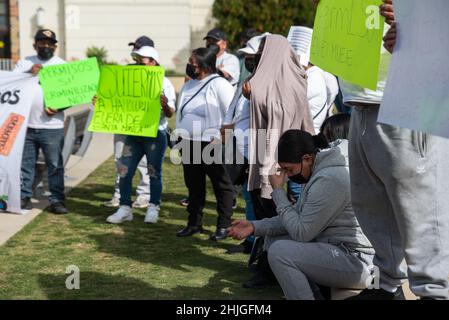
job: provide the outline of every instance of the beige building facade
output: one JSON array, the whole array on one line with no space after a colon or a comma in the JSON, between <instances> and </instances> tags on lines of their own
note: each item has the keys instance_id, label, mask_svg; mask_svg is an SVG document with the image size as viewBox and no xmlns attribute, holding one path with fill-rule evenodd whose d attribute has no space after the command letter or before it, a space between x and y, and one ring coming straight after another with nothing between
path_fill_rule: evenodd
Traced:
<instances>
[{"instance_id":1,"label":"beige building facade","mask_svg":"<svg viewBox=\"0 0 449 320\"><path fill-rule=\"evenodd\" d=\"M13 64L19 58L34 54L33 45L33 36L38 28L49 28L56 32L59 42L58 55L67 60L76 60L86 58L86 49L93 46L104 47L108 53L108 60L122 65L130 62L130 48L127 44L143 34L152 38L161 58L161 64L168 69L183 70L191 50L196 47L204 44L202 39L206 33L215 24L212 15L212 7L214 0L0 0L0 10L2 4L9 9L6 19L9 19L9 30L2 31L5 35L4 40L0 39L0 50L3 42L4 49L0 58L6 60L11 59Z\"/></svg>"}]
</instances>

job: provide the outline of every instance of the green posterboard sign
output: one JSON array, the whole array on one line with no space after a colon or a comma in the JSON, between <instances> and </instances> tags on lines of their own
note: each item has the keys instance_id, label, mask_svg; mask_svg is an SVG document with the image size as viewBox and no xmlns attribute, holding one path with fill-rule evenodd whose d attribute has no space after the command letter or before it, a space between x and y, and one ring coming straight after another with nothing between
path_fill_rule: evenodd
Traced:
<instances>
[{"instance_id":1,"label":"green posterboard sign","mask_svg":"<svg viewBox=\"0 0 449 320\"><path fill-rule=\"evenodd\" d=\"M381 46L385 19L379 15L379 5L383 2L379 0L321 0L318 6L315 20L311 52L311 62L323 69L338 76L347 81L369 89L375 90L377 86L380 60Z\"/></svg>"},{"instance_id":2,"label":"green posterboard sign","mask_svg":"<svg viewBox=\"0 0 449 320\"><path fill-rule=\"evenodd\" d=\"M131 66L103 66L101 69L100 81L97 96L97 100L92 121L89 128L90 131L149 137L156 137L158 132L161 109L160 97L162 92L163 81L165 70L161 67Z\"/></svg>"},{"instance_id":3,"label":"green posterboard sign","mask_svg":"<svg viewBox=\"0 0 449 320\"><path fill-rule=\"evenodd\" d=\"M96 58L90 58L85 60L50 66L45 66L39 73L39 79L44 93L45 105L50 108L55 109L59 109L91 102L93 97L97 91L100 72Z\"/></svg>"}]
</instances>

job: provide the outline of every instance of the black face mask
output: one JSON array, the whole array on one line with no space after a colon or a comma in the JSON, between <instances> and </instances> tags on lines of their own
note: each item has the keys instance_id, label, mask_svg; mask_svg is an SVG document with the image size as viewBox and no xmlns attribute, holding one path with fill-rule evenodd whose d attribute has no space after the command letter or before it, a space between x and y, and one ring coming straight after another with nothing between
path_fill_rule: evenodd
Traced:
<instances>
[{"instance_id":1,"label":"black face mask","mask_svg":"<svg viewBox=\"0 0 449 320\"><path fill-rule=\"evenodd\" d=\"M297 175L291 176L288 178L293 182L299 184L305 184L309 182L310 180L310 176L309 178L305 178L303 175L302 177L303 165L301 165L301 171ZM302 161L301 162L302 164Z\"/></svg>"},{"instance_id":2,"label":"black face mask","mask_svg":"<svg viewBox=\"0 0 449 320\"><path fill-rule=\"evenodd\" d=\"M198 74L195 73L195 67L191 64L187 64L186 67L186 75L192 79L196 79L198 78Z\"/></svg>"},{"instance_id":3,"label":"black face mask","mask_svg":"<svg viewBox=\"0 0 449 320\"><path fill-rule=\"evenodd\" d=\"M253 58L245 58L245 68L251 73L253 73L254 72L256 68L255 59Z\"/></svg>"},{"instance_id":4,"label":"black face mask","mask_svg":"<svg viewBox=\"0 0 449 320\"><path fill-rule=\"evenodd\" d=\"M47 60L51 59L54 55L55 50L54 48L46 47L40 47L38 48L37 49L38 57L42 60L46 61Z\"/></svg>"},{"instance_id":5,"label":"black face mask","mask_svg":"<svg viewBox=\"0 0 449 320\"><path fill-rule=\"evenodd\" d=\"M211 49L215 54L218 54L220 51L220 47L216 44L210 44L206 46L208 47L207 48Z\"/></svg>"}]
</instances>

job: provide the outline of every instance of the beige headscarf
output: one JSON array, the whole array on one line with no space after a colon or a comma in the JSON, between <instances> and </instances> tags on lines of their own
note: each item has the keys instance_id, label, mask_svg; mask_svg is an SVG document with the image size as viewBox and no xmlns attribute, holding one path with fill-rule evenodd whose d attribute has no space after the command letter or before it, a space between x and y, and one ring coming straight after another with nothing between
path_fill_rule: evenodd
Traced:
<instances>
[{"instance_id":1,"label":"beige headscarf","mask_svg":"<svg viewBox=\"0 0 449 320\"><path fill-rule=\"evenodd\" d=\"M248 190L262 189L261 194L263 198L271 198L272 189L267 176L275 173L275 153L280 136L286 131L292 129L299 129L314 134L314 127L307 100L307 83L305 70L301 66L296 54L286 38L280 35L268 35L266 39L260 62L253 76L249 81L251 88L251 114L250 165ZM266 135L257 130L261 129L266 129Z\"/></svg>"}]
</instances>

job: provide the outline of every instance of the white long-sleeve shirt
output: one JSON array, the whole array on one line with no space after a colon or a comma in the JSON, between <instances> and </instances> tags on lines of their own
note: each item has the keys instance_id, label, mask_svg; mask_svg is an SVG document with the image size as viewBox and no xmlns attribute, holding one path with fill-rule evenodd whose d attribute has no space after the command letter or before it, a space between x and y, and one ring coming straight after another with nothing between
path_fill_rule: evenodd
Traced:
<instances>
[{"instance_id":1,"label":"white long-sleeve shirt","mask_svg":"<svg viewBox=\"0 0 449 320\"><path fill-rule=\"evenodd\" d=\"M223 123L224 119L234 95L234 87L225 79L215 74L209 76L202 80L189 80L183 87L178 99L177 124L176 128L180 136L184 139L209 142L214 138L221 139L220 130ZM213 77L217 77L211 81L186 105L185 104Z\"/></svg>"}]
</instances>

